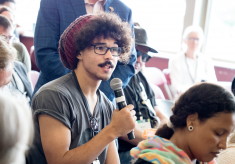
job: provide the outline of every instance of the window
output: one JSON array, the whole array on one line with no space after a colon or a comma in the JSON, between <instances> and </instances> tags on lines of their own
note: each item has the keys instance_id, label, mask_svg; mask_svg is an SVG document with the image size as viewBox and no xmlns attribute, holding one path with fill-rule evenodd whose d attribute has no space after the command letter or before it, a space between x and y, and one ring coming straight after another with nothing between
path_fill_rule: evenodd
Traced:
<instances>
[{"instance_id":1,"label":"window","mask_svg":"<svg viewBox=\"0 0 235 164\"><path fill-rule=\"evenodd\" d=\"M207 39L205 50L205 53L216 59L222 60L230 62L235 62L235 56L234 58L235 52L235 1L231 0L213 0L212 3L210 17L208 30Z\"/></svg>"},{"instance_id":2,"label":"window","mask_svg":"<svg viewBox=\"0 0 235 164\"><path fill-rule=\"evenodd\" d=\"M163 52L170 52L175 53L181 50L181 41L182 33L184 22L184 17L186 6L185 0L128 0L123 0L124 3L132 9L133 19L134 22L138 22L142 28L143 27L147 32L149 44L151 46L157 50Z\"/></svg>"},{"instance_id":3,"label":"window","mask_svg":"<svg viewBox=\"0 0 235 164\"><path fill-rule=\"evenodd\" d=\"M16 12L15 10L16 20L17 24L21 25L23 27L28 31L33 31L34 25L36 22L37 17L39 8L40 6L40 0L17 0L16 3Z\"/></svg>"}]
</instances>

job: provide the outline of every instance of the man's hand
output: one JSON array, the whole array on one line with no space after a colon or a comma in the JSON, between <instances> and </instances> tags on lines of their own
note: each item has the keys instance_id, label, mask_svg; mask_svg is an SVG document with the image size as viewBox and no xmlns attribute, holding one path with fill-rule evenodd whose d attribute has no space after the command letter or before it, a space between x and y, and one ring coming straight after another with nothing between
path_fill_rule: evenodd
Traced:
<instances>
[{"instance_id":1,"label":"man's hand","mask_svg":"<svg viewBox=\"0 0 235 164\"><path fill-rule=\"evenodd\" d=\"M120 110L118 109L114 110L111 121L109 125L112 130L112 131L115 135L115 136L119 137L127 134L132 131L135 127L135 123L137 118L136 119L135 113L136 113L134 109L133 111L134 106L132 105L128 105L128 106Z\"/></svg>"}]
</instances>

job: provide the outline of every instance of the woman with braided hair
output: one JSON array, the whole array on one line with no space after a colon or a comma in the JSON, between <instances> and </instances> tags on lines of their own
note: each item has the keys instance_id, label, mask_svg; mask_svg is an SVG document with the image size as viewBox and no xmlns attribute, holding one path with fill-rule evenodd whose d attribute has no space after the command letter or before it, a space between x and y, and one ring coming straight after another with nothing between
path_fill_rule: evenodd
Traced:
<instances>
[{"instance_id":1,"label":"woman with braided hair","mask_svg":"<svg viewBox=\"0 0 235 164\"><path fill-rule=\"evenodd\" d=\"M158 129L155 136L139 143L138 147L131 149L131 155L138 159L135 164L155 163L162 164L191 164L195 163L202 164L207 162L211 164L216 163L213 159L220 154L221 150L225 149L228 136L235 129L235 100L233 95L223 88L217 85L208 83L202 83L192 87L183 94L179 98L172 109L173 115L170 117L169 122Z\"/></svg>"}]
</instances>

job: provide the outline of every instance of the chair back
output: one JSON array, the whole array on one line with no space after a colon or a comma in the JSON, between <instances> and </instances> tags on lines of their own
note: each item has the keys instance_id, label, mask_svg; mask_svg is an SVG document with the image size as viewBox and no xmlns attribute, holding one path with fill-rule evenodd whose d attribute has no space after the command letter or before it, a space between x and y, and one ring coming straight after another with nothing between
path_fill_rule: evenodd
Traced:
<instances>
[{"instance_id":1,"label":"chair back","mask_svg":"<svg viewBox=\"0 0 235 164\"><path fill-rule=\"evenodd\" d=\"M39 75L40 73L34 70L31 70L29 73L30 79L32 83L33 88L33 90L35 86L39 77Z\"/></svg>"},{"instance_id":2,"label":"chair back","mask_svg":"<svg viewBox=\"0 0 235 164\"><path fill-rule=\"evenodd\" d=\"M171 85L170 73L169 69L164 69L163 72L165 77L167 81L167 85Z\"/></svg>"},{"instance_id":3,"label":"chair back","mask_svg":"<svg viewBox=\"0 0 235 164\"><path fill-rule=\"evenodd\" d=\"M150 83L150 85L152 89L153 90L155 95L155 99L165 99L165 97L161 89L156 85Z\"/></svg>"},{"instance_id":4,"label":"chair back","mask_svg":"<svg viewBox=\"0 0 235 164\"><path fill-rule=\"evenodd\" d=\"M40 72L40 71L36 64L35 54L34 50L34 46L33 45L30 49L30 56L31 60L32 70L34 70Z\"/></svg>"},{"instance_id":5,"label":"chair back","mask_svg":"<svg viewBox=\"0 0 235 164\"><path fill-rule=\"evenodd\" d=\"M165 76L163 72L159 69L155 67L145 67L144 70L144 74L148 82L155 85L159 86L161 89L161 86L164 86L164 90L165 90L167 97L168 95L169 100L173 100L173 98L170 90L168 84L167 86L167 81Z\"/></svg>"}]
</instances>

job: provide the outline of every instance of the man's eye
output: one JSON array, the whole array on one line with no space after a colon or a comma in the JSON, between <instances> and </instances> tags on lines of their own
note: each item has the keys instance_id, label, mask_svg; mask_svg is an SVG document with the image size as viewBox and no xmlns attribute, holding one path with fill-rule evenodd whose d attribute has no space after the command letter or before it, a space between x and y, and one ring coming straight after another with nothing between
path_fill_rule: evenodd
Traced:
<instances>
[{"instance_id":1,"label":"man's eye","mask_svg":"<svg viewBox=\"0 0 235 164\"><path fill-rule=\"evenodd\" d=\"M105 50L105 47L101 46L96 46L96 49L99 50Z\"/></svg>"},{"instance_id":2,"label":"man's eye","mask_svg":"<svg viewBox=\"0 0 235 164\"><path fill-rule=\"evenodd\" d=\"M114 52L118 52L118 47L112 47L111 50L112 51Z\"/></svg>"}]
</instances>

